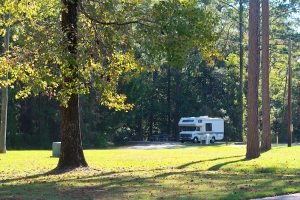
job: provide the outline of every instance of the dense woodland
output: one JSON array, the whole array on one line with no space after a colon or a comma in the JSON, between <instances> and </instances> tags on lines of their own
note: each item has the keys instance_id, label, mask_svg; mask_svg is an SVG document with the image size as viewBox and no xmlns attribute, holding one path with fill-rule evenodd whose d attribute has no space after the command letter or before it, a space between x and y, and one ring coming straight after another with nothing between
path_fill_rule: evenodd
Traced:
<instances>
[{"instance_id":1,"label":"dense woodland","mask_svg":"<svg viewBox=\"0 0 300 200\"><path fill-rule=\"evenodd\" d=\"M99 71L100 84L86 92L85 84L90 84L88 79L79 91L80 96L81 128L84 148L106 147L110 141L119 145L130 140L148 140L153 134L164 133L168 134L171 140L177 140L179 130L177 124L181 117L206 115L225 118L225 141L245 141L247 114L246 110L248 47L248 1L227 1L211 0L198 2L186 1L162 1L154 3L143 1L136 3L122 3L118 1L94 1L94 5L88 1L82 1L81 15L78 27L82 34L79 39L81 58L87 60L89 56L106 66L109 73L103 75ZM294 141L300 140L300 84L299 43L299 7L296 1L271 0L270 5L270 85L272 138L275 143L277 135L280 142L286 142L287 132L287 75L289 40L292 40L293 93L292 97L293 107ZM9 89L7 143L8 149L48 149L53 141L59 141L61 120L59 110L60 104L66 96L55 97L53 87L42 94L41 89L43 83L29 84L31 78L25 78ZM40 21L36 19L35 13L23 23L15 22L13 12L8 20L11 31L11 48L20 55L18 59L30 63L30 58L37 58L41 65L47 58L38 58L51 48L49 58L56 52L57 33L55 31L60 25L55 19L59 18L57 13L50 10L58 5L54 3L46 6L48 10ZM110 72L110 58L118 58L117 62L130 67L119 67L120 72ZM108 91L126 95L127 99L122 96L112 97ZM260 85L259 90L259 112L261 116L261 89ZM98 25L102 19L116 23ZM50 43L44 44L41 40L47 35ZM144 19L137 22L130 22L131 19ZM36 21L33 27L26 21ZM96 51L101 55L108 59L100 59ZM94 65L87 61L81 65ZM51 30L45 28L46 21ZM31 87L24 87L25 81ZM103 95L108 101L102 101ZM99 10L93 9L96 4ZM6 14L0 11L5 19ZM36 12L44 12L38 8ZM109 77L116 74L117 78ZM23 45L26 50L20 50ZM0 42L4 44L3 37ZM39 1L42 6L44 1Z\"/></svg>"}]
</instances>

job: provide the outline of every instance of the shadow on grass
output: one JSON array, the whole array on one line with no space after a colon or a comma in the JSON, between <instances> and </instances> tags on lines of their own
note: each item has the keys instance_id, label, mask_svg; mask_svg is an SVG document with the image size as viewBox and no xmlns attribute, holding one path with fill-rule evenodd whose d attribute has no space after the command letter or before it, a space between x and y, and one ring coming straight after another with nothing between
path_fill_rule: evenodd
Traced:
<instances>
[{"instance_id":1,"label":"shadow on grass","mask_svg":"<svg viewBox=\"0 0 300 200\"><path fill-rule=\"evenodd\" d=\"M36 179L41 177L45 177L57 175L61 175L66 173L74 171L74 169L74 168L69 168L61 170L62 169L56 169L56 168L46 172L22 177L9 179L1 180L0 179L0 184L8 183L18 181L16 182L28 179ZM76 170L80 169L85 170L90 170L88 169L99 171L101 170L99 170L87 167L83 167L85 168L79 168L75 169ZM102 171L101 175L105 176L107 175L111 175L117 172L111 172L103 173Z\"/></svg>"},{"instance_id":2,"label":"shadow on grass","mask_svg":"<svg viewBox=\"0 0 300 200\"><path fill-rule=\"evenodd\" d=\"M71 172L75 169L71 168L70 169L60 170L54 169L47 172L22 177L9 179L1 180L0 179L0 184L3 184L13 182L18 182L23 180L32 179L38 179L38 178L64 174L70 172ZM233 158L238 157L243 157L241 156L230 156L228 157L223 157L205 160L203 160L195 161L178 166L177 169L183 169L189 166L200 163L204 162L215 161L225 159ZM173 172L169 172L167 173L163 173L156 176L154 177L156 178L169 176L174 174ZM112 175L117 173L119 172L111 171L113 172L108 172L99 174L99 176L105 176ZM128 173L145 172L145 170L133 170L135 171L130 170L128 171L123 171L123 173ZM151 171L160 171L164 169L154 169ZM94 177L93 175L91 176L86 176L83 178L90 178ZM89 169L96 170L98 169L86 168L81 168L84 169ZM221 165L226 165L222 163ZM176 174L182 174L180 173L176 172L178 173ZM59 181L54 181L57 182L61 182ZM67 179L70 180L72 179Z\"/></svg>"},{"instance_id":3,"label":"shadow on grass","mask_svg":"<svg viewBox=\"0 0 300 200\"><path fill-rule=\"evenodd\" d=\"M216 158L185 163L173 169L165 168L161 168L145 170L130 170L105 172L95 169L90 173L87 167L77 171L69 169L65 171L52 170L48 172L23 177L4 180L0 180L0 199L87 199L189 199L224 199L248 199L258 197L270 196L292 192L300 191L300 176L295 174L287 176L277 173L282 168L258 168L251 171L245 171L241 172L233 169L228 171L221 170L223 166L239 162L248 161L241 155ZM206 170L196 170L187 167L201 163L209 162L212 161L219 161L216 165L210 167Z\"/></svg>"},{"instance_id":4,"label":"shadow on grass","mask_svg":"<svg viewBox=\"0 0 300 200\"><path fill-rule=\"evenodd\" d=\"M247 161L248 160L244 158L242 159L232 161L224 162L225 163L220 163L209 168L208 170L211 171L217 171L221 169L223 167L229 164L231 164L243 161Z\"/></svg>"},{"instance_id":5,"label":"shadow on grass","mask_svg":"<svg viewBox=\"0 0 300 200\"><path fill-rule=\"evenodd\" d=\"M103 174L99 173L92 176L82 174L78 177L69 178L62 174L60 182L52 181L52 175L43 180L35 179L28 181L24 180L17 184L3 184L0 188L0 199L8 198L31 199L142 199L200 199L204 197L208 199L247 199L262 196L270 196L294 191L299 190L300 182L300 177L293 177L288 179L282 176L269 174L231 173L220 173L208 171L180 171L172 173L173 176L164 176L169 173L163 170L158 172L158 174L149 176L144 173L135 172L129 173Z\"/></svg>"},{"instance_id":6,"label":"shadow on grass","mask_svg":"<svg viewBox=\"0 0 300 200\"><path fill-rule=\"evenodd\" d=\"M191 165L192 165L204 162L210 161L214 161L226 159L239 157L243 157L241 156L230 156L228 157L224 157L216 158L212 159L204 160L195 161L181 165L176 168L179 169L183 169Z\"/></svg>"}]
</instances>

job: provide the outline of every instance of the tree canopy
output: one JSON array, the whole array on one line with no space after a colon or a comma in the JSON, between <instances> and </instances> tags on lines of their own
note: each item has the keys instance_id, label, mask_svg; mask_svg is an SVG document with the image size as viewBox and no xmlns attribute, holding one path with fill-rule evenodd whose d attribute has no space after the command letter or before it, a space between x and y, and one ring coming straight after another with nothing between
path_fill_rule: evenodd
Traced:
<instances>
[{"instance_id":1,"label":"tree canopy","mask_svg":"<svg viewBox=\"0 0 300 200\"><path fill-rule=\"evenodd\" d=\"M118 81L128 78L133 74L141 71L151 69L152 65L159 65L153 62L149 65L142 62L143 56L164 58L177 67L183 66L186 60L187 55L191 48L197 46L208 54L208 47L216 38L212 24L217 22L210 11L206 11L204 6L199 5L195 2L187 1L158 2L144 1L80 1L80 13L78 25L78 53L76 58L63 51L62 42L64 37L60 27L60 12L63 8L59 0L49 2L49 1L40 0L35 2L21 1L4 1L3 13L9 13L13 17L8 21L2 22L3 26L14 25L13 37L14 43L11 50L1 57L1 76L9 72L9 82L2 81L1 84L12 86L16 83L20 85L22 89L17 93L16 98L25 98L31 95L44 95L57 100L65 106L71 94L88 94L92 90L97 90L97 99L101 104L117 110L127 110L133 107L126 102L126 96L117 91ZM73 72L67 67L71 63L78 63L78 77L67 82L64 77L69 77ZM6 31L2 29L2 35Z\"/></svg>"}]
</instances>

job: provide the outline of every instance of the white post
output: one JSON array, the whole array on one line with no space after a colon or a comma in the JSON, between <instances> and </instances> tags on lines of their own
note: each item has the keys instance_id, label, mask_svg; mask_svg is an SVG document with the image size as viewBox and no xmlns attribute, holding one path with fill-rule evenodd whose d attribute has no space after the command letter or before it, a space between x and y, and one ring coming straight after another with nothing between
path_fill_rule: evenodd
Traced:
<instances>
[{"instance_id":1,"label":"white post","mask_svg":"<svg viewBox=\"0 0 300 200\"><path fill-rule=\"evenodd\" d=\"M53 142L52 145L52 157L60 157L61 147L61 142Z\"/></svg>"},{"instance_id":2,"label":"white post","mask_svg":"<svg viewBox=\"0 0 300 200\"><path fill-rule=\"evenodd\" d=\"M210 141L209 134L206 134L206 144L205 142L206 145L210 144Z\"/></svg>"}]
</instances>

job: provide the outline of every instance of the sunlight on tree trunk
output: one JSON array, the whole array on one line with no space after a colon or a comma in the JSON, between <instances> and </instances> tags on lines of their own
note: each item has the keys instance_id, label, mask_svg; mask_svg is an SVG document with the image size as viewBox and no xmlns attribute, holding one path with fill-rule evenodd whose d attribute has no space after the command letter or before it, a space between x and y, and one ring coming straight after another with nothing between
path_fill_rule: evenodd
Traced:
<instances>
[{"instance_id":1,"label":"sunlight on tree trunk","mask_svg":"<svg viewBox=\"0 0 300 200\"><path fill-rule=\"evenodd\" d=\"M8 100L8 87L2 87L1 90L1 118L0 137L0 153L6 153L6 144L7 126L7 118ZM6 30L6 34L4 38L4 52L9 50L10 36L10 27L7 27ZM5 78L7 81L8 77L8 74L6 74ZM9 15L7 15L7 19L9 19Z\"/></svg>"},{"instance_id":2,"label":"sunlight on tree trunk","mask_svg":"<svg viewBox=\"0 0 300 200\"><path fill-rule=\"evenodd\" d=\"M263 0L262 3L262 108L263 112L262 113L263 117L262 128L263 126L262 144L261 148L263 151L267 151L271 149L271 137L270 116L270 102L269 81L269 0Z\"/></svg>"},{"instance_id":3,"label":"sunlight on tree trunk","mask_svg":"<svg viewBox=\"0 0 300 200\"><path fill-rule=\"evenodd\" d=\"M247 139L247 149L246 158L249 159L256 158L260 156L259 148L258 117L258 89L259 73L258 75L259 67L259 23L260 7L259 0L251 0L249 10L249 51L248 82L248 115L247 122L248 126Z\"/></svg>"},{"instance_id":4,"label":"sunlight on tree trunk","mask_svg":"<svg viewBox=\"0 0 300 200\"><path fill-rule=\"evenodd\" d=\"M292 68L291 63L292 53L292 42L290 38L289 40L289 48L288 65L288 147L291 147L292 145L292 101Z\"/></svg>"},{"instance_id":5,"label":"sunlight on tree trunk","mask_svg":"<svg viewBox=\"0 0 300 200\"><path fill-rule=\"evenodd\" d=\"M243 138L243 132L244 128L243 123L244 123L243 118L243 112L244 108L243 103L243 87L244 89L243 80L243 68L244 62L243 55L244 57L243 40L243 33L244 35L243 28L243 13L244 11L243 0L239 0L239 56L240 60L239 62L240 68L239 81L239 97L240 111L240 115L239 134L238 138L241 142Z\"/></svg>"}]
</instances>

